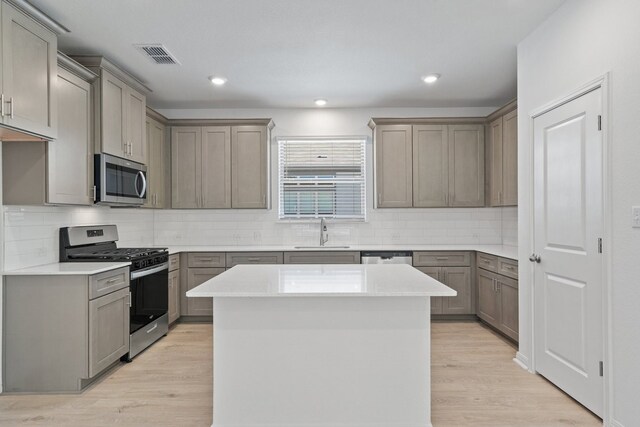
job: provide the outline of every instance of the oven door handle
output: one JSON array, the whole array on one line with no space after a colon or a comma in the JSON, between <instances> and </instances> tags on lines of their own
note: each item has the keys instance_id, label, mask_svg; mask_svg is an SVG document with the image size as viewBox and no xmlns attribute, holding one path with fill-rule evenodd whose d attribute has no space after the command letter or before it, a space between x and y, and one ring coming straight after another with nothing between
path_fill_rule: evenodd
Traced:
<instances>
[{"instance_id":1,"label":"oven door handle","mask_svg":"<svg viewBox=\"0 0 640 427\"><path fill-rule=\"evenodd\" d=\"M165 270L168 270L168 262L155 266L154 266L150 268L142 270L135 271L131 273L131 280L137 279L146 276Z\"/></svg>"}]
</instances>

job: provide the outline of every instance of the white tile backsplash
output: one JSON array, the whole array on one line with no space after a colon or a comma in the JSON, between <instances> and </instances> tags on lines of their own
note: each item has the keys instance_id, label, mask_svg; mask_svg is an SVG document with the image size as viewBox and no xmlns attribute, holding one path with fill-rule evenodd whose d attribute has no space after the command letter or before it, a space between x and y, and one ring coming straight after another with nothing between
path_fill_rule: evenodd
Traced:
<instances>
[{"instance_id":1,"label":"white tile backsplash","mask_svg":"<svg viewBox=\"0 0 640 427\"><path fill-rule=\"evenodd\" d=\"M172 210L114 209L106 207L44 207L4 206L4 233L5 269L9 270L54 262L58 261L58 228L71 225L117 224L119 233L119 246L233 245L316 245L319 238L319 227L317 222L278 221L276 210ZM517 208L485 208L451 209L369 210L367 222L328 222L329 245L395 244L517 244Z\"/></svg>"},{"instance_id":2,"label":"white tile backsplash","mask_svg":"<svg viewBox=\"0 0 640 427\"><path fill-rule=\"evenodd\" d=\"M119 246L146 246L153 245L154 225L154 215L152 211L140 209L111 209L107 207L52 207L4 206L4 250L5 258L4 269L9 270L55 262L59 260L58 233L59 228L72 225L84 225L115 224L119 227Z\"/></svg>"}]
</instances>

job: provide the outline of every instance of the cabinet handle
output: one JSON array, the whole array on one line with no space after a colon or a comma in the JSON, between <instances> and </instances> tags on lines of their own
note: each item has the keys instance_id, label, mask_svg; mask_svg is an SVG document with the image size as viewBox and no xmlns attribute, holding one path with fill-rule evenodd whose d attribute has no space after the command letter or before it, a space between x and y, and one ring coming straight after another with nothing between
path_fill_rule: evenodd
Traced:
<instances>
[{"instance_id":1,"label":"cabinet handle","mask_svg":"<svg viewBox=\"0 0 640 427\"><path fill-rule=\"evenodd\" d=\"M94 184L93 189L93 198L92 196L94 203L97 199L97 188Z\"/></svg>"},{"instance_id":2,"label":"cabinet handle","mask_svg":"<svg viewBox=\"0 0 640 427\"><path fill-rule=\"evenodd\" d=\"M484 259L481 261L486 264L490 264L492 262L488 261L490 260Z\"/></svg>"},{"instance_id":3,"label":"cabinet handle","mask_svg":"<svg viewBox=\"0 0 640 427\"><path fill-rule=\"evenodd\" d=\"M213 258L200 258L201 261L213 261Z\"/></svg>"},{"instance_id":4,"label":"cabinet handle","mask_svg":"<svg viewBox=\"0 0 640 427\"><path fill-rule=\"evenodd\" d=\"M0 94L0 117L5 117L4 107L5 108L4 94Z\"/></svg>"},{"instance_id":5,"label":"cabinet handle","mask_svg":"<svg viewBox=\"0 0 640 427\"><path fill-rule=\"evenodd\" d=\"M260 260L260 258L248 258L248 261L251 262L259 262Z\"/></svg>"},{"instance_id":6,"label":"cabinet handle","mask_svg":"<svg viewBox=\"0 0 640 427\"><path fill-rule=\"evenodd\" d=\"M131 292L129 292L128 297L128 302L127 304L130 308L132 305L132 296Z\"/></svg>"},{"instance_id":7,"label":"cabinet handle","mask_svg":"<svg viewBox=\"0 0 640 427\"><path fill-rule=\"evenodd\" d=\"M436 260L443 261L445 261L449 259L449 257L436 257Z\"/></svg>"},{"instance_id":8,"label":"cabinet handle","mask_svg":"<svg viewBox=\"0 0 640 427\"><path fill-rule=\"evenodd\" d=\"M378 204L382 203L382 194L380 193L378 193Z\"/></svg>"},{"instance_id":9,"label":"cabinet handle","mask_svg":"<svg viewBox=\"0 0 640 427\"><path fill-rule=\"evenodd\" d=\"M114 283L119 279L115 278L113 278L106 281L107 285L108 284Z\"/></svg>"},{"instance_id":10,"label":"cabinet handle","mask_svg":"<svg viewBox=\"0 0 640 427\"><path fill-rule=\"evenodd\" d=\"M9 115L11 119L14 119L14 98L12 97L11 96L9 101L10 105L10 110Z\"/></svg>"}]
</instances>

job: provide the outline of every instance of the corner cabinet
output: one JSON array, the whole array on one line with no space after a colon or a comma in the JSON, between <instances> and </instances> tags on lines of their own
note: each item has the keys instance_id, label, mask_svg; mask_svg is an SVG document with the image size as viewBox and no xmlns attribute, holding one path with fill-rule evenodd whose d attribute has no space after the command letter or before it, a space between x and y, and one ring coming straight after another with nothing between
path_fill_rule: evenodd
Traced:
<instances>
[{"instance_id":1,"label":"corner cabinet","mask_svg":"<svg viewBox=\"0 0 640 427\"><path fill-rule=\"evenodd\" d=\"M2 1L1 8L1 74L0 120L3 125L52 139L57 137L57 104L56 100L57 52L57 35L6 1Z\"/></svg>"},{"instance_id":2,"label":"corner cabinet","mask_svg":"<svg viewBox=\"0 0 640 427\"><path fill-rule=\"evenodd\" d=\"M233 208L244 209L267 209L268 205L269 182L268 178L269 164L269 136L272 125L270 120L265 120L263 125L244 124L201 126L172 126L171 132L172 192L172 208L225 209Z\"/></svg>"},{"instance_id":3,"label":"corner cabinet","mask_svg":"<svg viewBox=\"0 0 640 427\"><path fill-rule=\"evenodd\" d=\"M97 56L73 56L74 59L97 74L99 78L94 85L95 97L95 125L96 151L101 152L128 159L143 164L147 164L146 117L146 97L143 92L148 92L147 88L137 79L114 65L104 58Z\"/></svg>"},{"instance_id":4,"label":"corner cabinet","mask_svg":"<svg viewBox=\"0 0 640 427\"><path fill-rule=\"evenodd\" d=\"M48 142L20 141L3 142L3 195L4 205L41 205L45 204L64 205L93 205L93 156L94 150L92 136L92 100L91 83L97 76L62 54L58 54L58 73L55 86L57 94L56 101L58 138Z\"/></svg>"},{"instance_id":5,"label":"corner cabinet","mask_svg":"<svg viewBox=\"0 0 640 427\"><path fill-rule=\"evenodd\" d=\"M514 206L518 204L517 187L517 113L515 101L494 114L488 127L487 163L488 205L493 206ZM503 114L504 110L509 111Z\"/></svg>"},{"instance_id":6,"label":"corner cabinet","mask_svg":"<svg viewBox=\"0 0 640 427\"><path fill-rule=\"evenodd\" d=\"M376 208L426 207L475 207L484 206L484 167L485 163L484 144L484 125L481 118L477 123L467 123L443 124L434 119L425 123L387 124L375 124L375 139L374 143L375 169Z\"/></svg>"}]
</instances>

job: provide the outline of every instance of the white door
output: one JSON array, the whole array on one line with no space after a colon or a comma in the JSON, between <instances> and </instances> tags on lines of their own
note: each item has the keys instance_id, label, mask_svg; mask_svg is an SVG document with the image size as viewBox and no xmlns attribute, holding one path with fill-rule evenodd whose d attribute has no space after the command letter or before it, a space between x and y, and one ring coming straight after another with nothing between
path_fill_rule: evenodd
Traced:
<instances>
[{"instance_id":1,"label":"white door","mask_svg":"<svg viewBox=\"0 0 640 427\"><path fill-rule=\"evenodd\" d=\"M603 401L603 380L600 374L600 363L603 359L602 258L599 252L599 239L603 232L602 135L599 129L602 89L596 89L568 103L562 105L534 119L534 249L534 314L535 324L534 349L536 370L596 414L602 417Z\"/></svg>"}]
</instances>

